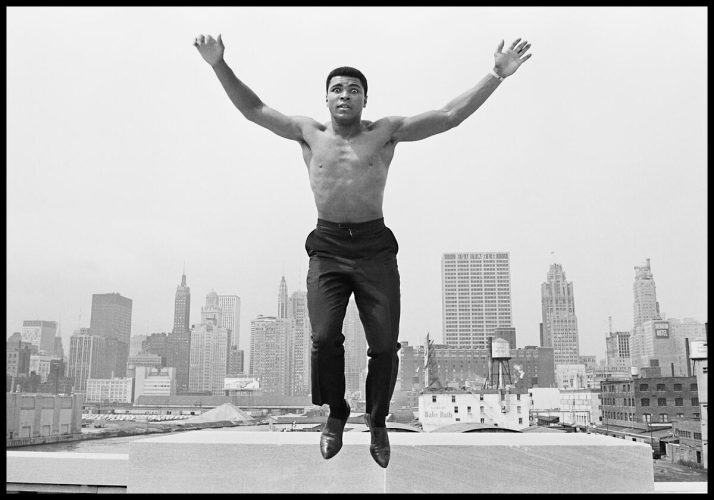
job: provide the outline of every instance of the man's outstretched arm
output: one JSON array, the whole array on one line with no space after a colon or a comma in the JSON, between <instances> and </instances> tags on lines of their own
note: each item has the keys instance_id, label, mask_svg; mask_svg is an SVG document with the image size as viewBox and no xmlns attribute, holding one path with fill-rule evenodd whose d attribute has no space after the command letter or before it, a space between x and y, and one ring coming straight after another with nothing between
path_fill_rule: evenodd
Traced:
<instances>
[{"instance_id":1,"label":"man's outstretched arm","mask_svg":"<svg viewBox=\"0 0 714 500\"><path fill-rule=\"evenodd\" d=\"M246 85L238 78L227 64L223 57L225 48L220 33L216 40L211 36L200 35L195 38L194 44L205 61L211 66L231 101L242 114L249 120L270 130L279 136L289 139L299 141L303 140L303 125L313 120L305 117L295 117L285 115L268 106Z\"/></svg>"},{"instance_id":2,"label":"man's outstretched arm","mask_svg":"<svg viewBox=\"0 0 714 500\"><path fill-rule=\"evenodd\" d=\"M500 42L494 54L495 62L493 70L472 88L451 101L441 109L430 111L411 117L390 117L385 119L394 129L392 140L396 142L403 141L417 141L446 131L460 124L480 107L498 86L503 79L513 74L532 54L525 54L531 45L526 41L521 42L519 38L512 43L509 49L503 53L504 41Z\"/></svg>"}]
</instances>

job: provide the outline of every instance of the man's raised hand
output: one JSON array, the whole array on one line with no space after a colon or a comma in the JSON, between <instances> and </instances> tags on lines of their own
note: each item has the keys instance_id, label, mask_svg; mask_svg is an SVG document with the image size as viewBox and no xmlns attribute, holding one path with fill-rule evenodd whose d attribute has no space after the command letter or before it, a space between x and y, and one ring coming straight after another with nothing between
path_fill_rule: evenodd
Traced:
<instances>
[{"instance_id":1,"label":"man's raised hand","mask_svg":"<svg viewBox=\"0 0 714 500\"><path fill-rule=\"evenodd\" d=\"M502 39L494 54L495 62L494 71L499 75L504 78L513 74L520 66L524 62L530 58L532 54L526 55L526 51L531 47L531 44L518 38L511 44L510 48L503 52L504 42Z\"/></svg>"},{"instance_id":2,"label":"man's raised hand","mask_svg":"<svg viewBox=\"0 0 714 500\"><path fill-rule=\"evenodd\" d=\"M195 39L193 44L198 50L204 60L212 66L214 66L222 60L225 48L222 41L221 35L219 34L216 40L210 35L205 36L203 35L198 35Z\"/></svg>"}]
</instances>

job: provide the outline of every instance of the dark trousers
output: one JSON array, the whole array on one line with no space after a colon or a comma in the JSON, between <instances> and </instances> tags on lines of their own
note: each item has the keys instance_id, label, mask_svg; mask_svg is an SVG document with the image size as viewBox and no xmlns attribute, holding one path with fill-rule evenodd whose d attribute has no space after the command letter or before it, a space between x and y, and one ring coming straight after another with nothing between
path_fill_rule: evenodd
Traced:
<instances>
[{"instance_id":1,"label":"dark trousers","mask_svg":"<svg viewBox=\"0 0 714 500\"><path fill-rule=\"evenodd\" d=\"M341 406L345 394L344 337L342 327L347 305L352 293L365 331L369 357L366 384L366 411L376 423L383 422L389 411L389 404L396 382L399 360L397 353L401 346L398 341L400 309L400 280L397 263L398 244L391 230L384 225L384 219L379 219L361 223L336 223L318 219L317 227L308 235L305 246L310 259L307 280L307 303L312 330L311 365L312 400L315 405Z\"/></svg>"}]
</instances>

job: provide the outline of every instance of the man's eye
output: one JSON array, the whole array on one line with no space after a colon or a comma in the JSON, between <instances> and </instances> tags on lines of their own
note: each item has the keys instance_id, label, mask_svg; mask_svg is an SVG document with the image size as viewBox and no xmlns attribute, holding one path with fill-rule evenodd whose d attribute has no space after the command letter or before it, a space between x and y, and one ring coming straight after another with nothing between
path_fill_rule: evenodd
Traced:
<instances>
[{"instance_id":1,"label":"man's eye","mask_svg":"<svg viewBox=\"0 0 714 500\"><path fill-rule=\"evenodd\" d=\"M360 92L356 89L352 89L352 93L358 93Z\"/></svg>"}]
</instances>

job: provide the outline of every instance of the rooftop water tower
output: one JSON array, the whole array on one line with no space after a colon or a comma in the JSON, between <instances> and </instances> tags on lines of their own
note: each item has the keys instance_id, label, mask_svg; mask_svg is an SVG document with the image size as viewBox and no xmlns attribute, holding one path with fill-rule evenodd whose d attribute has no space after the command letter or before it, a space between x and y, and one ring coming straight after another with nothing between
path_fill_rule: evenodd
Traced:
<instances>
[{"instance_id":1,"label":"rooftop water tower","mask_svg":"<svg viewBox=\"0 0 714 500\"><path fill-rule=\"evenodd\" d=\"M510 355L510 346L507 340L500 338L487 337L488 371L484 387L502 390L506 390L506 379L509 386L512 384L509 365Z\"/></svg>"}]
</instances>

